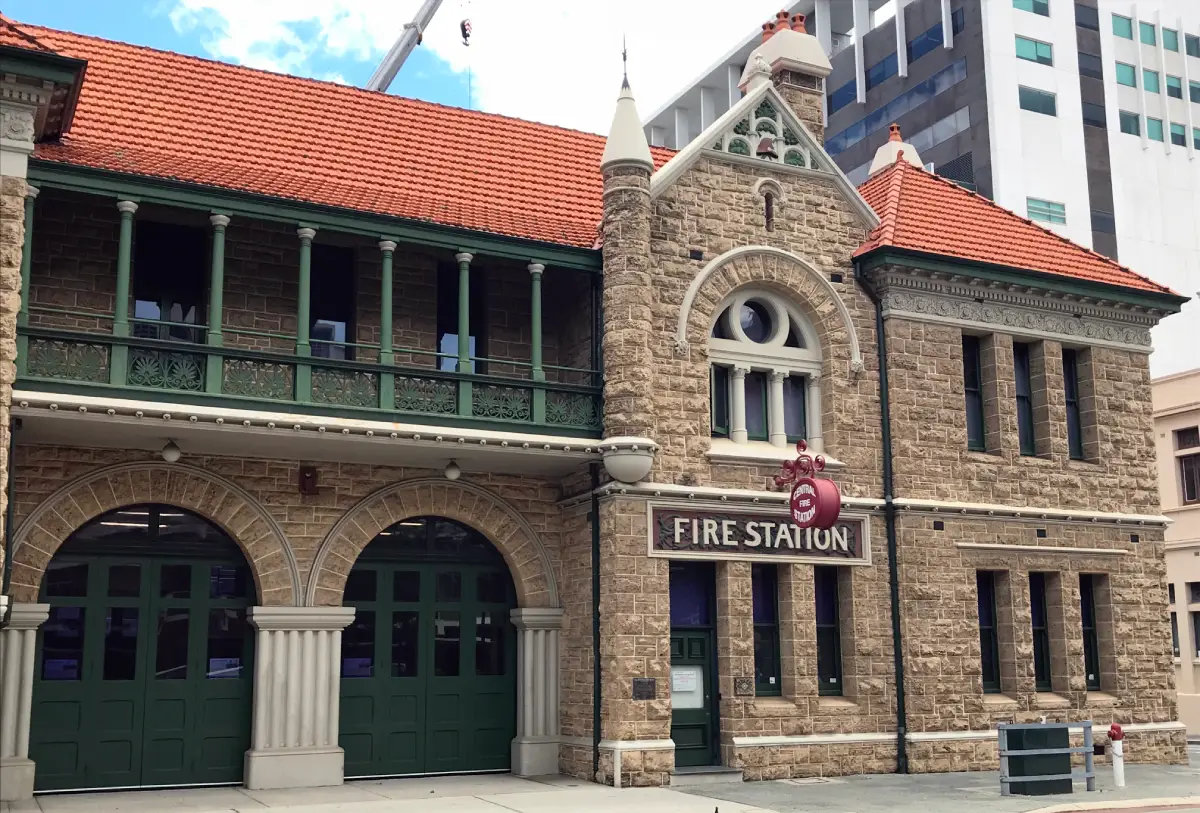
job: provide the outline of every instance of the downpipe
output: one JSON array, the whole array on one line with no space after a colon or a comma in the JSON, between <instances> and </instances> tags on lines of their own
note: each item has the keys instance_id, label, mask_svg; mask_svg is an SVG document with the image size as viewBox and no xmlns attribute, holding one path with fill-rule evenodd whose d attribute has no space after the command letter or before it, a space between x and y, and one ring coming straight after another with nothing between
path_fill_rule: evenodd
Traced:
<instances>
[{"instance_id":1,"label":"downpipe","mask_svg":"<svg viewBox=\"0 0 1200 813\"><path fill-rule=\"evenodd\" d=\"M600 483L599 464L594 462L590 465L591 483L591 506L589 516L591 531L592 609L593 699L593 736L592 781L597 781L599 774L601 731L601 688L602 684L600 650L600 545L599 500L598 490Z\"/></svg>"},{"instance_id":2,"label":"downpipe","mask_svg":"<svg viewBox=\"0 0 1200 813\"><path fill-rule=\"evenodd\" d=\"M896 519L896 508L894 500L894 477L887 358L887 350L882 301L856 261L854 265L855 275L874 304L880 382L881 429L883 449L883 488L889 576L889 584L897 709L896 714L897 738L897 773L906 775L909 771L906 734L907 730L903 643L900 615L900 597Z\"/></svg>"}]
</instances>

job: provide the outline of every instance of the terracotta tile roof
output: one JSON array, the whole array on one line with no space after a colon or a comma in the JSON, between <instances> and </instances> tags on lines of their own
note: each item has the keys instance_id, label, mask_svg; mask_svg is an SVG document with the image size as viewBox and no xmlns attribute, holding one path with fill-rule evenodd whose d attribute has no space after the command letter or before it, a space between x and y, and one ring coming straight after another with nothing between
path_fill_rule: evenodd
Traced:
<instances>
[{"instance_id":1,"label":"terracotta tile roof","mask_svg":"<svg viewBox=\"0 0 1200 813\"><path fill-rule=\"evenodd\" d=\"M4 15L0 13L0 46L7 46L49 53L53 53L52 49L27 32L23 27Z\"/></svg>"},{"instance_id":2,"label":"terracotta tile roof","mask_svg":"<svg viewBox=\"0 0 1200 813\"><path fill-rule=\"evenodd\" d=\"M603 136L284 75L34 26L23 28L63 55L88 60L88 71L72 127L62 142L37 146L38 159L173 180L434 223L489 233L588 248L595 245L602 207L599 163L605 140ZM665 163L672 151L654 150L657 165Z\"/></svg>"},{"instance_id":3,"label":"terracotta tile roof","mask_svg":"<svg viewBox=\"0 0 1200 813\"><path fill-rule=\"evenodd\" d=\"M956 184L899 159L894 164L863 183L858 190L882 220L856 252L856 257L882 247L893 247L1040 272L1157 293L1175 294L1170 290L1104 256L1083 247Z\"/></svg>"}]
</instances>

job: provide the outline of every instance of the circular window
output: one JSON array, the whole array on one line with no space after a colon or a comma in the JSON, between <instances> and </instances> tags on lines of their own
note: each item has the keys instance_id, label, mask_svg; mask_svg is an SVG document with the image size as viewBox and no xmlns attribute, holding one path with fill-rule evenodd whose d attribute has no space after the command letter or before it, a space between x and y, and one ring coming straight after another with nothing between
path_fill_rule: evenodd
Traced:
<instances>
[{"instance_id":1,"label":"circular window","mask_svg":"<svg viewBox=\"0 0 1200 813\"><path fill-rule=\"evenodd\" d=\"M772 320L769 312L763 304L756 301L751 301L742 305L739 316L741 328L746 338L755 343L765 343L772 334Z\"/></svg>"}]
</instances>

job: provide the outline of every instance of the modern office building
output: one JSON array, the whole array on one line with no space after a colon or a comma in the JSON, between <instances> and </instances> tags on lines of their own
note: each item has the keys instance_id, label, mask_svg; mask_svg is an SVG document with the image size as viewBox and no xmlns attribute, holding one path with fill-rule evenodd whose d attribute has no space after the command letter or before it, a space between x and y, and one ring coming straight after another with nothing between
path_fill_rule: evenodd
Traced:
<instances>
[{"instance_id":1,"label":"modern office building","mask_svg":"<svg viewBox=\"0 0 1200 813\"><path fill-rule=\"evenodd\" d=\"M1189 737L1200 737L1200 367L1182 373L1155 379L1152 383L1156 449L1159 466L1159 484L1164 515L1173 520L1165 533L1169 612L1171 624L1173 657L1176 663L1180 721L1187 725Z\"/></svg>"},{"instance_id":2,"label":"modern office building","mask_svg":"<svg viewBox=\"0 0 1200 813\"><path fill-rule=\"evenodd\" d=\"M884 5L859 0L833 4L832 15L821 14L828 5L810 1L793 4L799 13L813 12L816 32L828 30L832 72L827 81L826 135L829 152L854 183L861 183L892 122L900 125L905 140L917 148L929 168L1078 243L1190 294L1200 288L1200 3L1180 0L900 0ZM739 75L755 34L647 120L646 130L652 144L678 148L694 135L714 102L713 115L723 112L728 76ZM1200 330L1200 304L1187 305L1183 317L1155 328L1152 369L1158 376L1191 367L1190 348Z\"/></svg>"}]
</instances>

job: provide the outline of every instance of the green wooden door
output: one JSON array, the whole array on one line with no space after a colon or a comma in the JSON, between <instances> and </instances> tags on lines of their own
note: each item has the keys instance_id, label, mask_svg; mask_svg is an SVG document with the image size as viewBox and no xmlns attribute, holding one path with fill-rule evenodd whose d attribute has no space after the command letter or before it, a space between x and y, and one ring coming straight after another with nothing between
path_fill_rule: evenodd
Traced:
<instances>
[{"instance_id":1,"label":"green wooden door","mask_svg":"<svg viewBox=\"0 0 1200 813\"><path fill-rule=\"evenodd\" d=\"M384 533L364 551L347 580L344 603L357 609L355 621L343 632L340 731L347 777L389 776L509 770L511 741L515 735L515 633L508 616L516 601L508 571L490 545L480 548L475 532L445 520L421 519Z\"/></svg>"},{"instance_id":2,"label":"green wooden door","mask_svg":"<svg viewBox=\"0 0 1200 813\"><path fill-rule=\"evenodd\" d=\"M670 641L672 714L671 737L675 744L675 767L719 765L718 698L716 685L714 571L711 563L672 562L670 571L671 627Z\"/></svg>"},{"instance_id":3,"label":"green wooden door","mask_svg":"<svg viewBox=\"0 0 1200 813\"><path fill-rule=\"evenodd\" d=\"M177 539L149 548L131 531L99 553L89 526L68 541L48 567L41 600L51 605L50 616L38 635L29 756L36 762L36 789L54 790L239 783L250 734L253 641L245 615L254 598L250 573L235 546ZM163 542L154 524L162 521L157 507L153 512L125 509L126 517L108 515L92 523L117 527L133 525L128 515L144 517L144 530L157 542ZM186 516L171 510L168 520ZM187 514L187 522L204 522Z\"/></svg>"}]
</instances>

